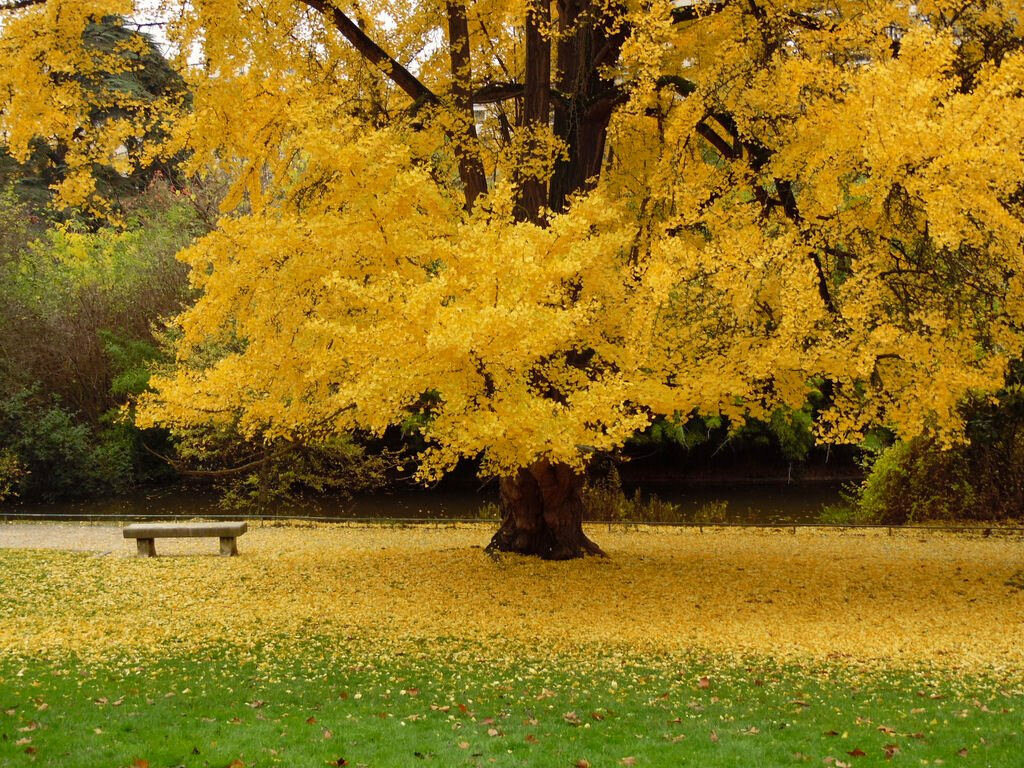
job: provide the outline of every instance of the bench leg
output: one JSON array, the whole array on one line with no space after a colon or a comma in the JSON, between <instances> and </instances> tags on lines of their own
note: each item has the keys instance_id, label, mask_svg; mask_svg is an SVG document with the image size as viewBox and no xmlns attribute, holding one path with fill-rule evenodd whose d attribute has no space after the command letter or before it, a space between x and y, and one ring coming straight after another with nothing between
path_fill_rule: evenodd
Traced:
<instances>
[{"instance_id":1,"label":"bench leg","mask_svg":"<svg viewBox=\"0 0 1024 768\"><path fill-rule=\"evenodd\" d=\"M137 542L137 552L139 557L156 557L155 540L151 538L140 538L136 540Z\"/></svg>"},{"instance_id":2,"label":"bench leg","mask_svg":"<svg viewBox=\"0 0 1024 768\"><path fill-rule=\"evenodd\" d=\"M222 537L220 539L220 554L223 556L237 556L238 552L236 542L236 537Z\"/></svg>"}]
</instances>

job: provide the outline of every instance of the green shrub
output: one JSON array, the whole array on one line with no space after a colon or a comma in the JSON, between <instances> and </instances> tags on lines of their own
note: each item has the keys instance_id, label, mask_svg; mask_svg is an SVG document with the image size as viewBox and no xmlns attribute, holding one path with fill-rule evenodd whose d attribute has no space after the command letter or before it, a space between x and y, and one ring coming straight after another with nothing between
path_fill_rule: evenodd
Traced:
<instances>
[{"instance_id":1,"label":"green shrub","mask_svg":"<svg viewBox=\"0 0 1024 768\"><path fill-rule=\"evenodd\" d=\"M856 498L857 516L872 522L891 523L968 520L991 521L1022 518L1024 513L1024 365L1018 361L1011 367L1005 388L994 397L978 397L964 404L965 442L945 448L927 436L893 444L887 448L873 450L874 460Z\"/></svg>"},{"instance_id":2,"label":"green shrub","mask_svg":"<svg viewBox=\"0 0 1024 768\"><path fill-rule=\"evenodd\" d=\"M168 467L145 451L144 439L166 450L166 435L153 430L144 436L133 425L123 406L148 386L150 365L160 358L159 329L162 319L179 311L188 299L187 271L174 255L205 227L194 206L165 185L157 184L124 205L125 227L90 230L74 224L48 225L12 192L0 194L0 386L0 443L7 458L0 469L0 488L5 494L52 499L118 492L145 480L167 477Z\"/></svg>"},{"instance_id":3,"label":"green shrub","mask_svg":"<svg viewBox=\"0 0 1024 768\"><path fill-rule=\"evenodd\" d=\"M898 442L879 454L862 486L859 506L862 517L880 523L908 523L939 520L954 520L971 516L975 505L975 493L969 477L969 468L962 448L939 450L928 438L918 438L907 442Z\"/></svg>"},{"instance_id":4,"label":"green shrub","mask_svg":"<svg viewBox=\"0 0 1024 768\"><path fill-rule=\"evenodd\" d=\"M0 502L15 494L16 487L20 482L24 474L19 458L14 452L6 448L0 451Z\"/></svg>"},{"instance_id":5,"label":"green shrub","mask_svg":"<svg viewBox=\"0 0 1024 768\"><path fill-rule=\"evenodd\" d=\"M53 399L41 396L34 390L24 389L0 399L0 441L9 465L15 468L8 476L9 493L50 500L122 491L130 486L134 478L131 458L124 445L104 438Z\"/></svg>"},{"instance_id":6,"label":"green shrub","mask_svg":"<svg viewBox=\"0 0 1024 768\"><path fill-rule=\"evenodd\" d=\"M833 525L851 525L874 524L878 522L863 511L857 501L853 500L845 500L841 502L824 506L819 514L818 522Z\"/></svg>"}]
</instances>

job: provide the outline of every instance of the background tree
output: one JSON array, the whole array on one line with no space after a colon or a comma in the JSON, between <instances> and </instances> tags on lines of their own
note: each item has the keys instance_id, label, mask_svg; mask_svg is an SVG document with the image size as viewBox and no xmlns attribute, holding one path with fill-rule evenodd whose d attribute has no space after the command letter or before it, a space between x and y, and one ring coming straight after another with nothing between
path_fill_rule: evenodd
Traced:
<instances>
[{"instance_id":1,"label":"background tree","mask_svg":"<svg viewBox=\"0 0 1024 768\"><path fill-rule=\"evenodd\" d=\"M813 382L824 381L831 406L820 416L822 437L842 442L881 422L905 437L924 432L955 439L964 396L1000 387L1008 358L1020 353L1024 118L1022 21L1013 3L777 0L706 2L567 0L333 3L327 0L165 2L178 67L195 95L193 111L179 119L165 152L188 151L192 170L228 169L238 180L217 230L183 254L203 298L182 316L177 364L143 403L143 418L177 427L227 421L267 440L386 428L422 408L429 449L421 456L420 477L437 478L463 457L480 457L484 471L501 477L504 522L491 547L558 558L599 551L581 529L580 471L594 453L614 449L655 417L706 413L765 418L779 406L801 409ZM53 106L29 87L55 66L76 73L93 61L78 41L89 18L131 11L126 1L9 0L0 55L3 128L17 150L39 135L67 137L81 166L123 141L133 127L120 120L86 124L88 93L63 89ZM61 193L84 199L84 182ZM170 101L146 115L171 113Z\"/></svg>"},{"instance_id":2,"label":"background tree","mask_svg":"<svg viewBox=\"0 0 1024 768\"><path fill-rule=\"evenodd\" d=\"M13 183L19 196L41 211L56 191L60 192L59 202L77 205L65 214L110 214L126 199L141 194L157 174L180 185L181 180L174 157L152 152L167 136L167 124L160 117L162 110L183 106L189 99L182 78L167 62L153 39L119 16L95 14L72 18L72 26L64 30L79 37L55 48L43 34L39 49L22 40L39 59L32 80L7 89L11 100L6 106L8 112L24 111L23 117L40 120L44 126L48 118L58 121L50 132L20 134L13 120L6 121L9 128L0 142L0 177L8 184ZM19 77L17 70L7 74L12 81ZM6 45L17 44L14 39L7 39Z\"/></svg>"}]
</instances>

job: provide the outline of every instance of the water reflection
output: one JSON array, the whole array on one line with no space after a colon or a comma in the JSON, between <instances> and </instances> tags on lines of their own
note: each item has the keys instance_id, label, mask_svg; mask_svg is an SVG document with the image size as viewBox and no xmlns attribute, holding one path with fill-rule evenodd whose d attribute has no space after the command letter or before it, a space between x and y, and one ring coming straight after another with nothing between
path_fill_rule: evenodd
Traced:
<instances>
[{"instance_id":1,"label":"water reflection","mask_svg":"<svg viewBox=\"0 0 1024 768\"><path fill-rule=\"evenodd\" d=\"M668 516L667 522L692 520L710 506L724 506L725 520L732 522L813 522L824 506L841 502L842 483L745 483L660 487L654 491L640 491L645 498L652 495L678 506L678 513ZM282 510L282 514L337 519L478 519L496 514L496 492L486 489L482 491L407 491L366 495L347 500L319 499L299 507ZM175 488L141 491L110 499L44 504L0 504L0 516L62 519L165 517L194 517L221 516L231 513L219 507L215 494ZM237 516L255 513L242 511Z\"/></svg>"}]
</instances>

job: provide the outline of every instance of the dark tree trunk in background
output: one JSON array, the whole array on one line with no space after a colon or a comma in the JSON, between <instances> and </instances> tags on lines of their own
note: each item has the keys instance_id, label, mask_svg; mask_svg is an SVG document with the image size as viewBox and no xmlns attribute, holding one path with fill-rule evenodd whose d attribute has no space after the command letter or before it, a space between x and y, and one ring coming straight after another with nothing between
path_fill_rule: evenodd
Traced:
<instances>
[{"instance_id":1,"label":"dark tree trunk in background","mask_svg":"<svg viewBox=\"0 0 1024 768\"><path fill-rule=\"evenodd\" d=\"M625 28L620 19L610 17L609 13L619 11L614 3L608 5L592 0L558 0L559 18L558 69L555 88L560 97L554 101L553 132L566 144L567 156L556 164L549 189L550 208L554 211L563 211L571 195L589 188L601 173L605 152L607 131L613 108L622 96L615 83L602 77L601 68L616 63L625 37Z\"/></svg>"},{"instance_id":2,"label":"dark tree trunk in background","mask_svg":"<svg viewBox=\"0 0 1024 768\"><path fill-rule=\"evenodd\" d=\"M551 73L550 0L533 0L528 4L525 22L525 76L522 113L522 126L528 131L540 131L547 127L550 121L550 85ZM547 203L547 180L528 172L519 177L519 208L516 213L521 219L540 223L540 211ZM536 141L529 141L528 146L536 145Z\"/></svg>"},{"instance_id":3,"label":"dark tree trunk in background","mask_svg":"<svg viewBox=\"0 0 1024 768\"><path fill-rule=\"evenodd\" d=\"M471 87L472 69L469 30L466 8L462 0L450 0L447 4L449 35L450 66L453 78L453 89L452 94L455 108L467 125L454 134L455 150L458 161L460 178L464 189L466 210L472 210L477 198L488 190L484 166L476 143L477 137Z\"/></svg>"},{"instance_id":4,"label":"dark tree trunk in background","mask_svg":"<svg viewBox=\"0 0 1024 768\"><path fill-rule=\"evenodd\" d=\"M523 219L540 223L540 211L545 205L555 212L563 212L571 195L589 188L600 174L604 160L608 125L614 108L622 99L621 91L614 82L603 77L601 69L618 61L626 33L619 6L593 0L557 0L557 72L552 79L551 0L533 0L528 7L525 23L525 78L523 94L523 126L530 130L548 126L565 147L565 156L557 161L550 180L525 176L520 181L520 214Z\"/></svg>"},{"instance_id":5,"label":"dark tree trunk in background","mask_svg":"<svg viewBox=\"0 0 1024 768\"><path fill-rule=\"evenodd\" d=\"M582 527L583 508L582 492L583 476L566 465L541 460L519 471L516 475L502 478L500 482L502 525L487 547L488 551L509 552L536 556L551 560L573 559L587 555L604 555L603 551L585 536Z\"/></svg>"}]
</instances>

